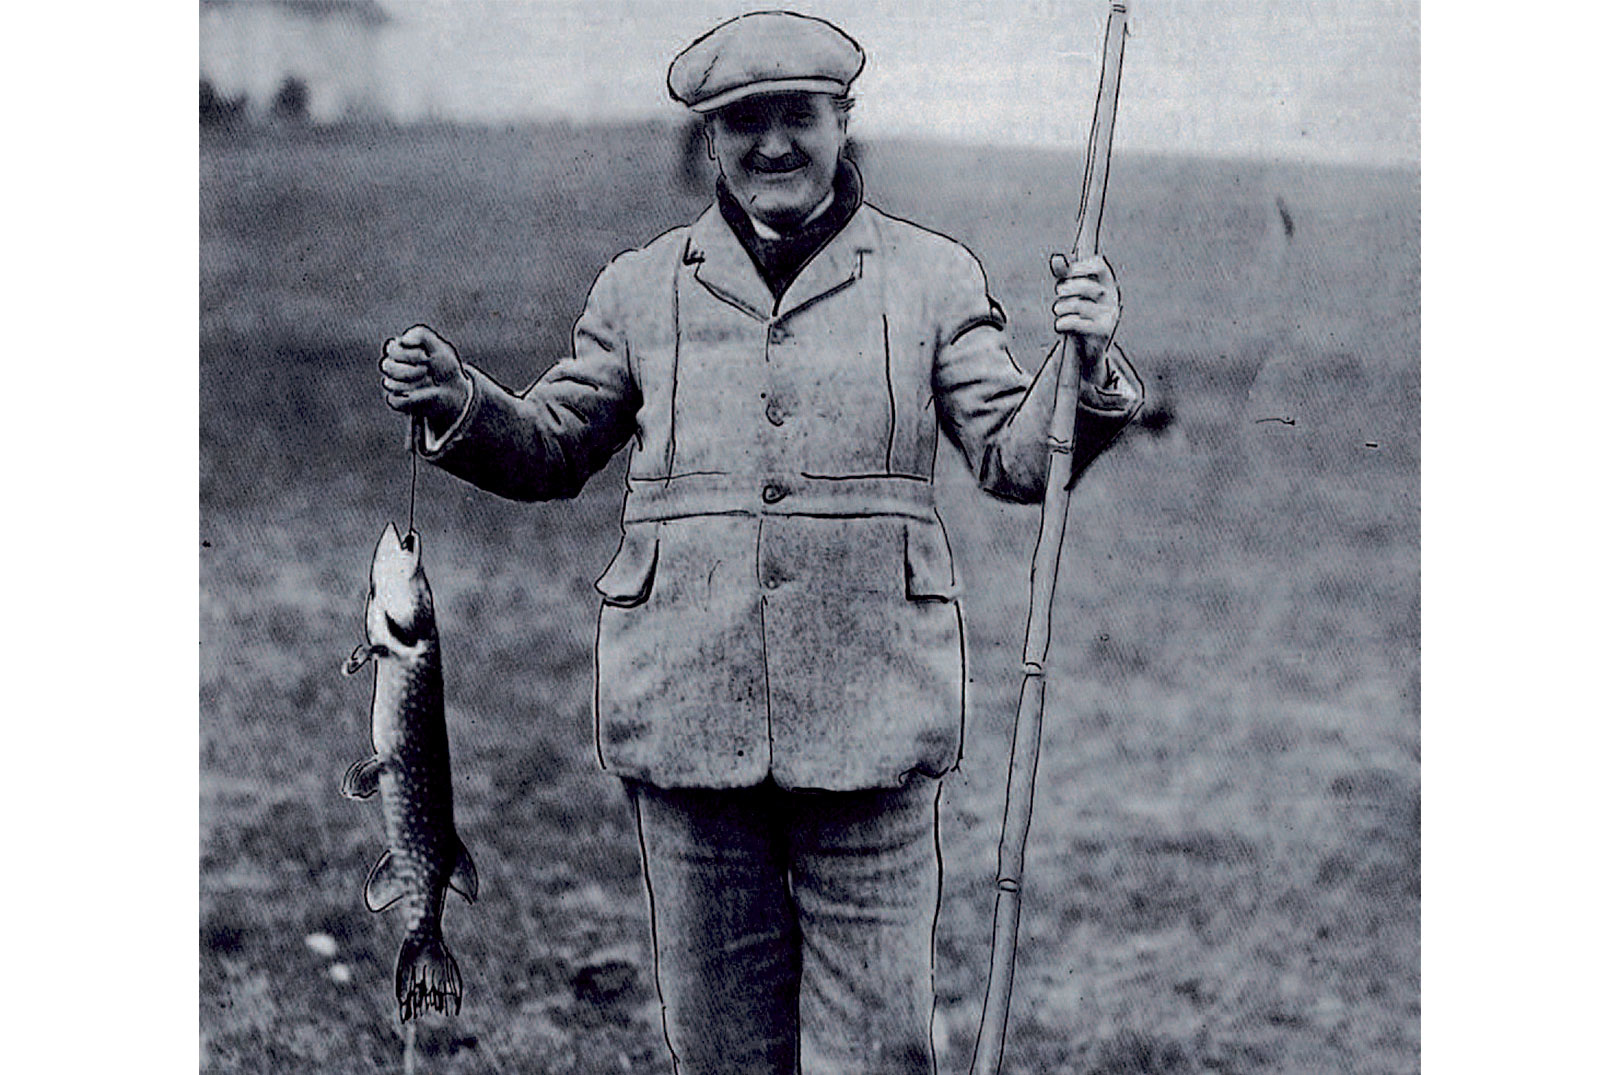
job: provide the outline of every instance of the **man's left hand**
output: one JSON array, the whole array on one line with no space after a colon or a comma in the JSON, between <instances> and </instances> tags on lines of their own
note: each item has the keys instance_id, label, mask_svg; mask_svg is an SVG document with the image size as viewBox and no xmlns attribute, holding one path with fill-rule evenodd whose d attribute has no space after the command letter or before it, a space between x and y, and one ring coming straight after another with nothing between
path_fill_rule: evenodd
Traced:
<instances>
[{"instance_id":1,"label":"man's left hand","mask_svg":"<svg viewBox=\"0 0 1620 1075\"><path fill-rule=\"evenodd\" d=\"M1081 355L1083 370L1099 369L1117 330L1121 313L1120 292L1111 267L1100 254L1070 262L1063 254L1052 254L1050 268L1056 280L1054 310L1056 332L1074 336Z\"/></svg>"}]
</instances>

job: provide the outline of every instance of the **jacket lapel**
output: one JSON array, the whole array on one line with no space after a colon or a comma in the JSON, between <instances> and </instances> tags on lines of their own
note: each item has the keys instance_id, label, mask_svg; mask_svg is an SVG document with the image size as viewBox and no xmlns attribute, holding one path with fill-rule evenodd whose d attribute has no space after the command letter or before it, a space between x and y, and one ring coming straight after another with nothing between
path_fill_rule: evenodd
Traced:
<instances>
[{"instance_id":1,"label":"jacket lapel","mask_svg":"<svg viewBox=\"0 0 1620 1075\"><path fill-rule=\"evenodd\" d=\"M777 305L749 255L713 204L691 226L684 261L693 266L696 278L718 298L761 321L788 316L853 282L861 276L865 256L877 248L871 210L863 203L853 217L801 271Z\"/></svg>"},{"instance_id":2,"label":"jacket lapel","mask_svg":"<svg viewBox=\"0 0 1620 1075\"><path fill-rule=\"evenodd\" d=\"M864 256L876 249L875 234L870 209L862 203L851 219L803 269L790 285L778 306L778 317L785 317L842 288L860 277L864 266Z\"/></svg>"},{"instance_id":3,"label":"jacket lapel","mask_svg":"<svg viewBox=\"0 0 1620 1075\"><path fill-rule=\"evenodd\" d=\"M711 205L691 227L684 259L687 264L693 265L696 278L716 297L761 321L769 320L774 304L773 298L750 257L721 215L717 206Z\"/></svg>"}]
</instances>

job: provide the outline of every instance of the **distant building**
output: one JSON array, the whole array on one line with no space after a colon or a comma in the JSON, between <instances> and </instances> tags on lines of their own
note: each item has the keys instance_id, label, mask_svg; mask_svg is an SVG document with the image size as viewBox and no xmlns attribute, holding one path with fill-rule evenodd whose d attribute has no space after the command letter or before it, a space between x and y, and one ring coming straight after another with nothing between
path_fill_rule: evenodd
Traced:
<instances>
[{"instance_id":1,"label":"distant building","mask_svg":"<svg viewBox=\"0 0 1620 1075\"><path fill-rule=\"evenodd\" d=\"M347 119L396 118L380 76L385 34L394 19L374 0L200 0L200 78L220 100L243 100L249 116L262 117L276 112L279 97L283 113L293 98L313 122L329 123Z\"/></svg>"}]
</instances>

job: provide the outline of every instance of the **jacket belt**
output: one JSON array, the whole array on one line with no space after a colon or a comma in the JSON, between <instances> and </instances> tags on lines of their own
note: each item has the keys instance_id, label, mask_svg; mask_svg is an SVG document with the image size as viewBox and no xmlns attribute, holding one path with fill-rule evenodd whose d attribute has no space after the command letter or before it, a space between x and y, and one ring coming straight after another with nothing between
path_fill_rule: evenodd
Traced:
<instances>
[{"instance_id":1,"label":"jacket belt","mask_svg":"<svg viewBox=\"0 0 1620 1075\"><path fill-rule=\"evenodd\" d=\"M924 478L894 475L870 475L843 477L815 477L804 475L752 478L734 474L689 474L669 478L629 479L623 515L623 523L659 521L705 515L797 515L831 517L897 516L925 523L937 522L932 483Z\"/></svg>"}]
</instances>

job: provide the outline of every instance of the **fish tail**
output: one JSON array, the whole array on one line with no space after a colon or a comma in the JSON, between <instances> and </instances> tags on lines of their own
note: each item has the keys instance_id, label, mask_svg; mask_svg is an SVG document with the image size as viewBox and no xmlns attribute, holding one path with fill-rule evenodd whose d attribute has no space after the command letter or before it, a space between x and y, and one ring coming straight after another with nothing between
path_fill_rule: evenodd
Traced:
<instances>
[{"instance_id":1,"label":"fish tail","mask_svg":"<svg viewBox=\"0 0 1620 1075\"><path fill-rule=\"evenodd\" d=\"M446 946L437 923L432 923L423 928L412 931L403 942L396 961L395 982L400 1018L403 1023L429 1009L445 1015L459 1015L463 989L461 975L456 961Z\"/></svg>"}]
</instances>

